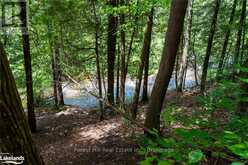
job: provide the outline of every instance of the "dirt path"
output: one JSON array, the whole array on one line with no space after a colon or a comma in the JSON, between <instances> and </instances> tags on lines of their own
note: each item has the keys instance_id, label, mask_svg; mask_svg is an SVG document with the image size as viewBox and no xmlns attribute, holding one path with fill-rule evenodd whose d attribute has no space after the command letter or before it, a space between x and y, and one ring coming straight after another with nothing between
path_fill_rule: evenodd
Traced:
<instances>
[{"instance_id":1,"label":"dirt path","mask_svg":"<svg viewBox=\"0 0 248 165\"><path fill-rule=\"evenodd\" d=\"M117 165L115 164L124 165L135 165L139 158L136 152L138 147L134 140L132 140L131 135L132 130L126 125L125 125L123 120L119 115L100 122L96 111L84 111L77 107L66 107L60 112L49 112L50 110L42 109L37 115L39 132L33 136L44 160L47 165L66 165L70 164L75 165ZM142 132L143 131L138 129L136 133Z\"/></svg>"},{"instance_id":2,"label":"dirt path","mask_svg":"<svg viewBox=\"0 0 248 165\"><path fill-rule=\"evenodd\" d=\"M120 116L108 116L106 120L100 122L97 110L83 110L79 107L71 106L67 106L58 112L53 111L50 109L40 109L37 114L38 126L39 132L33 136L44 160L47 165L117 165L134 165L142 159L137 153L138 147L135 136L143 134L143 130L139 128L135 128L135 130ZM187 92L183 95L179 95L175 92L168 92L165 102L167 104L174 104L179 105L185 108L185 112L190 114L192 107L196 106L195 95L197 94ZM139 120L141 123L144 119L144 111L147 106L142 106L139 111Z\"/></svg>"}]
</instances>

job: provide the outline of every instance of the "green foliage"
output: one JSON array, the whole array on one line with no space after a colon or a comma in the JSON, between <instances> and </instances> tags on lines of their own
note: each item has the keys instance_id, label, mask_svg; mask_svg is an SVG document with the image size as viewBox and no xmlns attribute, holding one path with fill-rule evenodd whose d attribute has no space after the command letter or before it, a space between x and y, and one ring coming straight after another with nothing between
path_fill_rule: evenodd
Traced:
<instances>
[{"instance_id":1,"label":"green foliage","mask_svg":"<svg viewBox=\"0 0 248 165\"><path fill-rule=\"evenodd\" d=\"M197 97L201 106L198 110L192 110L190 118L184 114L183 109L179 107L171 105L168 105L166 109L162 114L162 118L164 122L165 127L173 127L173 125L180 125L179 128L172 129L168 136L164 137L157 134L158 133L153 134L156 138L148 139L150 138L145 137L142 145L142 152L139 153L147 157L152 157L151 161L146 163L157 163L161 160L169 161L172 164L200 164L207 161L207 153L211 152L210 157L217 159L223 159L224 161L233 162L234 165L245 164L248 160L248 136L247 132L248 128L248 116L239 116L236 111L238 103L242 100L242 96L243 92L240 88L240 84L225 80L209 91L206 96ZM227 116L223 122L221 118L213 117L217 113L225 113Z\"/></svg>"}]
</instances>

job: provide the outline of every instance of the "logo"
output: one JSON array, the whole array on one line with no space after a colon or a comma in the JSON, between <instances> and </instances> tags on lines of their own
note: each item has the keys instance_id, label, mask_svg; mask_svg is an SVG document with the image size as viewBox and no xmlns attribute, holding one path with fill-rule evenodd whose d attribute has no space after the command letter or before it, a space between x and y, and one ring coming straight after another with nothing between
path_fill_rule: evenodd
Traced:
<instances>
[{"instance_id":1,"label":"logo","mask_svg":"<svg viewBox=\"0 0 248 165\"><path fill-rule=\"evenodd\" d=\"M26 10L28 10L27 4L28 5L26 0L0 0L0 29L4 31L5 35L9 35L11 33L19 33L19 29L26 31L26 28L21 20L21 6L26 6ZM26 16L25 20L28 20L28 16L26 12Z\"/></svg>"},{"instance_id":2,"label":"logo","mask_svg":"<svg viewBox=\"0 0 248 165\"><path fill-rule=\"evenodd\" d=\"M9 153L0 153L0 164L10 164L19 165L24 163L24 159L25 160L23 156L15 156Z\"/></svg>"}]
</instances>

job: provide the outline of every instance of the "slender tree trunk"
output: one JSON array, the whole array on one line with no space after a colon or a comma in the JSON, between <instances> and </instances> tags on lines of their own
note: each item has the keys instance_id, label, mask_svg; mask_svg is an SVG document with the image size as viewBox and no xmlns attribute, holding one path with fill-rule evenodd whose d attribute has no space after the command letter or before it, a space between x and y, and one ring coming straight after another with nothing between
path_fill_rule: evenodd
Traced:
<instances>
[{"instance_id":1,"label":"slender tree trunk","mask_svg":"<svg viewBox=\"0 0 248 165\"><path fill-rule=\"evenodd\" d=\"M136 119L137 111L139 100L140 90L142 78L144 68L145 64L148 59L150 51L151 38L153 22L153 15L154 9L152 8L150 13L148 17L147 24L147 28L145 34L144 33L144 38L142 52L140 58L140 62L138 70L137 79L135 89L134 96L131 109L132 118L135 119Z\"/></svg>"},{"instance_id":2,"label":"slender tree trunk","mask_svg":"<svg viewBox=\"0 0 248 165\"><path fill-rule=\"evenodd\" d=\"M212 21L210 29L208 41L208 44L205 57L203 67L201 81L201 93L204 93L206 84L207 76L209 61L211 53L212 45L214 37L216 27L218 16L218 14L220 6L221 0L215 0L215 5L214 14L212 20Z\"/></svg>"},{"instance_id":3,"label":"slender tree trunk","mask_svg":"<svg viewBox=\"0 0 248 165\"><path fill-rule=\"evenodd\" d=\"M121 31L120 34L121 40L120 44L121 44L120 50L121 56L121 78L120 95L120 101L121 107L125 109L125 105L124 107L125 101L125 74L126 70L125 72L126 64L126 51L125 47L126 48L125 44L126 40L125 30L123 29L125 24L125 16L126 15L122 14L121 13L120 18ZM123 5L125 4L125 0L121 0L121 4Z\"/></svg>"},{"instance_id":4,"label":"slender tree trunk","mask_svg":"<svg viewBox=\"0 0 248 165\"><path fill-rule=\"evenodd\" d=\"M152 32L153 22L153 18L154 8L152 8L148 18L149 19L147 25L147 26L151 26L147 29L149 29L148 33L149 37L149 41L148 42L150 42L150 43L148 43L149 45L149 50L146 52L145 57L144 71L143 88L142 98L141 101L144 102L148 101L148 86L149 70L149 62L150 50L151 41Z\"/></svg>"},{"instance_id":5,"label":"slender tree trunk","mask_svg":"<svg viewBox=\"0 0 248 165\"><path fill-rule=\"evenodd\" d=\"M219 81L223 72L223 66L226 53L227 48L230 35L232 25L233 25L235 13L237 4L237 0L234 0L233 2L232 9L229 22L229 27L228 27L226 32L225 35L224 41L221 54L219 61L217 72L217 80Z\"/></svg>"},{"instance_id":6,"label":"slender tree trunk","mask_svg":"<svg viewBox=\"0 0 248 165\"><path fill-rule=\"evenodd\" d=\"M237 35L237 39L235 51L234 61L234 65L239 64L240 58L240 48L241 42L242 32L244 28L244 23L246 15L246 8L247 0L242 0L242 9L240 17L239 27Z\"/></svg>"},{"instance_id":7,"label":"slender tree trunk","mask_svg":"<svg viewBox=\"0 0 248 165\"><path fill-rule=\"evenodd\" d=\"M130 61L131 57L133 43L136 32L136 27L134 27L133 30L129 44L127 55L127 57L125 69L125 75L124 79L126 82L126 78L128 71L128 66L130 65L128 65Z\"/></svg>"},{"instance_id":8,"label":"slender tree trunk","mask_svg":"<svg viewBox=\"0 0 248 165\"><path fill-rule=\"evenodd\" d=\"M187 59L189 55L190 43L191 35L191 31L192 15L192 10L193 2L192 0L188 0L187 15L185 23L186 23L186 27L185 27L183 40L184 40L183 50L180 64L179 68L178 83L177 91L180 92L184 91L183 90L183 84L184 76L186 71L187 63Z\"/></svg>"},{"instance_id":9,"label":"slender tree trunk","mask_svg":"<svg viewBox=\"0 0 248 165\"><path fill-rule=\"evenodd\" d=\"M64 105L64 101L62 87L62 79L61 77L62 73L60 65L60 49L59 45L55 40L54 50L55 48L54 53L54 59L56 79L57 95L58 101L58 105L62 105L62 106Z\"/></svg>"},{"instance_id":10,"label":"slender tree trunk","mask_svg":"<svg viewBox=\"0 0 248 165\"><path fill-rule=\"evenodd\" d=\"M55 64L54 55L53 44L49 44L51 45L51 52L52 54L51 59L52 67L53 81L53 94L55 103L55 107L58 108L58 97L56 96L58 96L57 92L58 94L57 90L57 86L56 71Z\"/></svg>"},{"instance_id":11,"label":"slender tree trunk","mask_svg":"<svg viewBox=\"0 0 248 165\"><path fill-rule=\"evenodd\" d=\"M136 25L133 27L132 32L131 38L130 40L127 53L127 57L125 69L124 81L126 82L126 77L128 72L128 68L131 57L132 50L135 34L136 36L137 30L137 25ZM139 1L141 0L137 0L136 7L137 5L135 16L135 21L134 19L135 25L136 23L138 19L138 13Z\"/></svg>"},{"instance_id":12,"label":"slender tree trunk","mask_svg":"<svg viewBox=\"0 0 248 165\"><path fill-rule=\"evenodd\" d=\"M22 34L23 51L24 55L24 64L26 77L26 81L27 99L28 116L28 120L29 126L32 132L36 132L36 121L34 109L34 103L33 88L32 69L31 58L30 51L30 47L28 30L27 13L27 9L26 2L20 1L21 12L20 13L20 17L22 24L22 30L21 28Z\"/></svg>"},{"instance_id":13,"label":"slender tree trunk","mask_svg":"<svg viewBox=\"0 0 248 165\"><path fill-rule=\"evenodd\" d=\"M0 131L0 153L7 153L14 154L14 156L23 156L25 160L24 159L24 164L33 165L43 165L43 162L37 151L34 143L32 139L31 134L24 112L21 102L21 100L16 87L15 81L10 69L6 54L3 47L2 43L0 43Z\"/></svg>"},{"instance_id":14,"label":"slender tree trunk","mask_svg":"<svg viewBox=\"0 0 248 165\"><path fill-rule=\"evenodd\" d=\"M185 15L188 1L186 0L172 0L171 3L170 17L169 18L167 31L165 39L165 43L162 55L160 66L155 82L152 92L149 105L147 110L146 112L145 127L152 130L154 128L158 130L160 129L160 116L164 100L170 80L172 75L176 57L178 49L180 43L180 39L183 28L184 20Z\"/></svg>"},{"instance_id":15,"label":"slender tree trunk","mask_svg":"<svg viewBox=\"0 0 248 165\"><path fill-rule=\"evenodd\" d=\"M114 104L114 73L115 59L116 45L116 41L117 23L117 17L116 17L112 14L111 13L108 17L108 31L107 44L108 62L108 81L107 86L108 84L107 95L108 101L110 104ZM117 5L117 0L109 0L108 2L112 7L116 7Z\"/></svg>"},{"instance_id":16,"label":"slender tree trunk","mask_svg":"<svg viewBox=\"0 0 248 165\"><path fill-rule=\"evenodd\" d=\"M95 1L93 1L93 10L96 24L95 25L95 46L96 62L97 75L98 85L98 93L100 98L104 97L103 96L102 91L102 85L101 72L100 63L99 46L99 40L100 26L100 22L97 16L96 11ZM104 109L102 100L99 100L100 112L100 120L101 122L104 118Z\"/></svg>"},{"instance_id":17,"label":"slender tree trunk","mask_svg":"<svg viewBox=\"0 0 248 165\"><path fill-rule=\"evenodd\" d=\"M117 47L118 47L117 51L118 49L117 56L117 68L116 73L117 71L116 78L116 104L118 105L120 102L120 94L119 96L120 88L120 48L119 43Z\"/></svg>"},{"instance_id":18,"label":"slender tree trunk","mask_svg":"<svg viewBox=\"0 0 248 165\"><path fill-rule=\"evenodd\" d=\"M192 54L194 59L193 62L194 73L195 81L195 86L199 86L198 79L198 73L197 60L197 56L195 52L195 35L193 32L193 36L192 49Z\"/></svg>"}]
</instances>

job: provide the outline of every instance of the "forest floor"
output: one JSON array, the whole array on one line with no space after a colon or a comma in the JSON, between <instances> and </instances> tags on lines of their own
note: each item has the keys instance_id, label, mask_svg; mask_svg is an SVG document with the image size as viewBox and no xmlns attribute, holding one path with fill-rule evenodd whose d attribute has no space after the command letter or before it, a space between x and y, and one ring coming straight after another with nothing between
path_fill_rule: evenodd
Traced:
<instances>
[{"instance_id":1,"label":"forest floor","mask_svg":"<svg viewBox=\"0 0 248 165\"><path fill-rule=\"evenodd\" d=\"M127 121L118 115L108 115L104 121L99 121L98 111L94 109L86 110L73 106L65 106L59 111L55 111L51 109L43 108L38 109L37 112L38 127L39 133L34 134L34 138L44 160L47 165L94 165L136 165L142 158L137 152L139 147L137 143L137 137L143 133L142 129L137 127L135 128L130 127ZM179 95L175 92L168 92L166 99L166 103L171 103L184 108L186 116L194 107L197 107L197 103L195 97L197 94L193 92L186 92L183 94ZM147 105L141 105L138 121L143 122L144 120L144 112ZM164 129L165 133L171 130ZM174 127L180 127L180 125L174 125Z\"/></svg>"}]
</instances>

